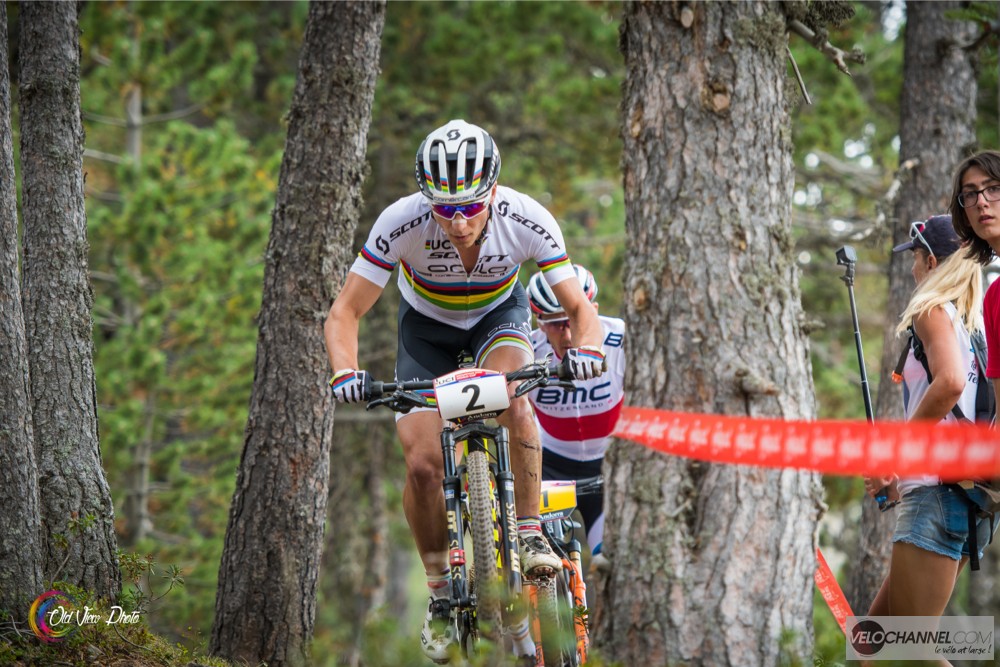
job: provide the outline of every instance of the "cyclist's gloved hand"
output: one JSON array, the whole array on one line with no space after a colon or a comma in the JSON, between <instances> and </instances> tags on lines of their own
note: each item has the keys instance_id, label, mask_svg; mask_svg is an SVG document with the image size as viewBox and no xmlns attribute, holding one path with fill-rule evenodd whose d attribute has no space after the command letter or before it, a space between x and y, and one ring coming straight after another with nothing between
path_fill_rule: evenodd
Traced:
<instances>
[{"instance_id":1,"label":"cyclist's gloved hand","mask_svg":"<svg viewBox=\"0 0 1000 667\"><path fill-rule=\"evenodd\" d=\"M370 399L370 376L365 370L343 369L336 372L329 383L332 392L339 402L350 403L364 402Z\"/></svg>"},{"instance_id":2,"label":"cyclist's gloved hand","mask_svg":"<svg viewBox=\"0 0 1000 667\"><path fill-rule=\"evenodd\" d=\"M601 376L606 370L607 366L604 353L602 348L593 346L583 346L567 350L562 363L568 370L572 378L578 380L585 380Z\"/></svg>"}]
</instances>

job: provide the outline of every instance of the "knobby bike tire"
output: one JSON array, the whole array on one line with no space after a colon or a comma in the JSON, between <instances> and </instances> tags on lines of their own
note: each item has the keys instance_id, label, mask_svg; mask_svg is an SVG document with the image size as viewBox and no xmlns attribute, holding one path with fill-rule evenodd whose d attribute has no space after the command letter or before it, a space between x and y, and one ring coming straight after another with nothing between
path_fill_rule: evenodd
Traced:
<instances>
[{"instance_id":1,"label":"knobby bike tire","mask_svg":"<svg viewBox=\"0 0 1000 667\"><path fill-rule=\"evenodd\" d=\"M469 453L467 458L468 492L473 542L473 560L474 576L473 585L477 598L477 623L481 634L495 642L500 643L502 633L500 580L498 575L494 517L494 501L487 455L484 451L477 450Z\"/></svg>"},{"instance_id":2,"label":"knobby bike tire","mask_svg":"<svg viewBox=\"0 0 1000 667\"><path fill-rule=\"evenodd\" d=\"M545 667L576 667L582 664L576 647L572 595L566 584L565 578L561 573L550 577L539 578L534 581L537 588L537 610L541 641Z\"/></svg>"}]
</instances>

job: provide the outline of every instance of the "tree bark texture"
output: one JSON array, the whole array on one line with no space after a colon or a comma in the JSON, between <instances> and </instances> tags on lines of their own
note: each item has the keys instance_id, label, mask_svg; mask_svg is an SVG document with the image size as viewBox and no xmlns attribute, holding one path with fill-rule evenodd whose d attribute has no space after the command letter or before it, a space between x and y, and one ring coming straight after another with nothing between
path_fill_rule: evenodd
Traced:
<instances>
[{"instance_id":1,"label":"tree bark texture","mask_svg":"<svg viewBox=\"0 0 1000 667\"><path fill-rule=\"evenodd\" d=\"M6 6L4 2L0 7L0 608L18 619L25 619L31 600L42 593L40 510L31 413L29 367L18 267L18 229L11 109Z\"/></svg>"},{"instance_id":2,"label":"tree bark texture","mask_svg":"<svg viewBox=\"0 0 1000 667\"><path fill-rule=\"evenodd\" d=\"M69 582L115 600L121 588L112 500L102 466L99 446L93 354L91 307L93 299L89 279L83 164L83 136L80 103L79 32L75 3L24 2L20 6L20 102L24 237L23 298L27 330L36 453L38 459L45 577Z\"/></svg>"},{"instance_id":3,"label":"tree bark texture","mask_svg":"<svg viewBox=\"0 0 1000 667\"><path fill-rule=\"evenodd\" d=\"M904 66L900 126L900 163L918 157L919 163L902 183L891 221L893 246L909 241L909 222L948 212L953 168L977 144L975 135L977 86L975 55L961 48L976 37L975 23L948 20L944 13L964 7L967 3L957 2L907 2L904 42ZM881 513L874 502L865 498L858 551L850 566L846 593L853 610L860 614L866 613L887 572L896 512ZM895 335L895 329L915 287L911 273L912 257L910 252L893 253L890 265L886 325L875 406L877 418L899 420L903 418L901 390L890 378L906 339Z\"/></svg>"},{"instance_id":4,"label":"tree bark texture","mask_svg":"<svg viewBox=\"0 0 1000 667\"><path fill-rule=\"evenodd\" d=\"M630 334L628 391L631 404L686 411L755 417L813 418L815 412L807 339L800 328L802 316L790 228L793 181L789 120L784 94L786 33L780 5L764 2L726 3L663 2L626 4L621 35L627 70L623 105L624 181L628 244L624 312ZM627 664L774 665L793 652L808 661L812 644L812 600L817 524L822 505L818 474L713 464L661 455L624 442L611 447L605 465L607 484L605 552L612 565L601 594L596 642L609 658Z\"/></svg>"},{"instance_id":5,"label":"tree bark texture","mask_svg":"<svg viewBox=\"0 0 1000 667\"><path fill-rule=\"evenodd\" d=\"M361 189L365 174L365 153L385 12L385 3L355 2L311 3L289 122L289 127L267 253L254 383L244 444L220 568L210 651L231 660L265 661L272 666L309 664L308 648L313 632L327 503L334 406L326 383L329 373L322 335L323 321L351 261L352 238L361 207ZM350 517L351 507L341 508Z\"/></svg>"}]
</instances>

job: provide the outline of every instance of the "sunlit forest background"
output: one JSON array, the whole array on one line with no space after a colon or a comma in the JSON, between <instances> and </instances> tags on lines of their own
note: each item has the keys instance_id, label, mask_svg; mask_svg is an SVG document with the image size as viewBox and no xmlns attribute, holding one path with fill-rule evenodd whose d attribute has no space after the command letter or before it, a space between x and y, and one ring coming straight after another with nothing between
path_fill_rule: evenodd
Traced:
<instances>
[{"instance_id":1,"label":"sunlit forest background","mask_svg":"<svg viewBox=\"0 0 1000 667\"><path fill-rule=\"evenodd\" d=\"M185 583L152 605L148 620L155 631L190 648L203 645L211 629L218 567L242 443L253 371L265 252L307 4L297 2L87 2L80 15L87 205L101 448L115 503L121 549L153 557L159 571L179 567ZM413 153L426 132L456 117L488 128L503 151L502 183L528 193L550 209L562 225L573 260L589 267L599 280L601 313L619 314L625 253L619 106L625 66L618 48L620 5L598 2L391 2L388 7L369 143L362 237L383 207L413 190ZM893 219L885 198L898 166L903 10L902 3L857 2L856 15L831 32L831 42L863 50L868 60L846 76L799 38L790 44L812 104L806 104L790 63L785 84L796 103L793 126L796 173L793 220L804 310L810 318L812 366L820 418L865 418L849 302L834 251L850 243L861 255L855 289L869 380L877 392L892 228L910 221ZM419 610L406 605L416 563L400 507L402 459L389 434L390 418L374 421L348 409L336 416L338 437L359 443L386 437L385 493L399 584L382 634L413 643ZM860 514L863 492L858 479L829 478L820 545L836 565ZM395 344L394 292L390 288L363 331L361 362L382 377L391 374ZM336 611L337 575L321 578L314 655L334 657L356 639ZM982 50L978 138L985 148L998 145L996 47ZM818 596L815 608L817 656L843 656L843 636ZM350 517L355 498L330 497L331 516ZM16 61L18 4L9 2L11 61ZM154 596L167 585L153 576Z\"/></svg>"}]
</instances>

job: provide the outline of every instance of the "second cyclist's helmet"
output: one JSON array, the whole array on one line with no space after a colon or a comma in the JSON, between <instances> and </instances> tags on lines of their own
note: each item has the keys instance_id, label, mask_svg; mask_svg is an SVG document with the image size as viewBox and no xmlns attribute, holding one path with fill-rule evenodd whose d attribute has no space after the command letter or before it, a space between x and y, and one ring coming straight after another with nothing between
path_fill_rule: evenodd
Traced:
<instances>
[{"instance_id":1,"label":"second cyclist's helmet","mask_svg":"<svg viewBox=\"0 0 1000 667\"><path fill-rule=\"evenodd\" d=\"M461 120L454 120L431 132L421 144L416 154L415 175L419 190L434 204L449 204L466 202L484 198L497 181L501 166L500 153L491 136L481 128Z\"/></svg>"},{"instance_id":2,"label":"second cyclist's helmet","mask_svg":"<svg viewBox=\"0 0 1000 667\"><path fill-rule=\"evenodd\" d=\"M537 272L529 280L527 290L532 311L537 315L550 315L563 313L564 309L561 305L541 272ZM584 293L591 303L595 302L598 291L598 286L591 272L582 266L575 263L573 267Z\"/></svg>"}]
</instances>

